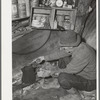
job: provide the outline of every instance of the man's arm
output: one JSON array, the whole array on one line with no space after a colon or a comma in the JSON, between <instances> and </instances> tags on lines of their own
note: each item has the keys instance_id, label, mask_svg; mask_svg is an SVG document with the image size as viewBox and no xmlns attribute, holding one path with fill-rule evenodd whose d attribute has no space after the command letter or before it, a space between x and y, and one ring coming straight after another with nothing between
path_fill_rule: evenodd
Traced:
<instances>
[{"instance_id":1,"label":"man's arm","mask_svg":"<svg viewBox=\"0 0 100 100\"><path fill-rule=\"evenodd\" d=\"M72 54L72 59L65 69L63 70L61 70L61 72L72 73L73 74L78 73L84 69L89 63L90 58L91 59L89 55L90 55L90 54L87 49L83 49L79 50L75 55L74 53L74 57Z\"/></svg>"},{"instance_id":2,"label":"man's arm","mask_svg":"<svg viewBox=\"0 0 100 100\"><path fill-rule=\"evenodd\" d=\"M80 72L89 64L87 60L87 59L84 60L79 62L79 61L74 62L73 60L68 64L66 68L62 70L61 68L60 72L64 72L69 73L76 74Z\"/></svg>"},{"instance_id":3,"label":"man's arm","mask_svg":"<svg viewBox=\"0 0 100 100\"><path fill-rule=\"evenodd\" d=\"M65 50L59 50L51 54L44 56L45 61L49 61L56 60L60 58L62 58L66 56L68 56L72 55Z\"/></svg>"}]
</instances>

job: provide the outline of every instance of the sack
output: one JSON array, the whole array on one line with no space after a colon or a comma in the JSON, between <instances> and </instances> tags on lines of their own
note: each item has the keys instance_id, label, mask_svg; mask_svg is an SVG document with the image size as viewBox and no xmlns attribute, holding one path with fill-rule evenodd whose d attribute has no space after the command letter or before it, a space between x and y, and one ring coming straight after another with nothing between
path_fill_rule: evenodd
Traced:
<instances>
[{"instance_id":1,"label":"sack","mask_svg":"<svg viewBox=\"0 0 100 100\"><path fill-rule=\"evenodd\" d=\"M20 70L23 72L22 79L22 83L29 84L33 84L36 80L36 68L33 68L30 64L29 66L25 66Z\"/></svg>"},{"instance_id":2,"label":"sack","mask_svg":"<svg viewBox=\"0 0 100 100\"><path fill-rule=\"evenodd\" d=\"M72 56L69 56L59 59L58 63L58 67L61 69L62 69L66 68L67 64L69 64L72 58L70 57Z\"/></svg>"}]
</instances>

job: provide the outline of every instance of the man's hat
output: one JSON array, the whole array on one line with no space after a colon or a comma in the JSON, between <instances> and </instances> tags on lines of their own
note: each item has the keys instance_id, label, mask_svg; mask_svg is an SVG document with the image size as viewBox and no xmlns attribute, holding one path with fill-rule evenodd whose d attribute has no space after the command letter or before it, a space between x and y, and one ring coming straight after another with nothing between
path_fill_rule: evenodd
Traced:
<instances>
[{"instance_id":1,"label":"man's hat","mask_svg":"<svg viewBox=\"0 0 100 100\"><path fill-rule=\"evenodd\" d=\"M59 34L60 38L59 45L62 46L68 46L69 47L74 46L78 46L80 44L81 40L81 39L80 35L75 32L71 30L67 30L69 31L60 31Z\"/></svg>"}]
</instances>

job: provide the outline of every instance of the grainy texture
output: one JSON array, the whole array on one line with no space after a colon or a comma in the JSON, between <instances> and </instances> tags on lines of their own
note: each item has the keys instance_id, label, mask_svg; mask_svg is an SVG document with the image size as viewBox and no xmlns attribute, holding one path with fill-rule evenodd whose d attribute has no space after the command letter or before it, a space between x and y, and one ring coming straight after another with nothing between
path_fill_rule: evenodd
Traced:
<instances>
[{"instance_id":1,"label":"grainy texture","mask_svg":"<svg viewBox=\"0 0 100 100\"><path fill-rule=\"evenodd\" d=\"M39 56L45 55L51 52L55 52L53 51L57 50L57 46L58 34L57 33L59 32L52 32L52 33L48 42L40 49L35 52L25 55L19 55L13 54L12 57L12 61L13 59L12 63L13 71L13 75L16 75L19 71L20 73L20 70L21 68L29 63L34 59Z\"/></svg>"},{"instance_id":2,"label":"grainy texture","mask_svg":"<svg viewBox=\"0 0 100 100\"><path fill-rule=\"evenodd\" d=\"M84 23L86 20L89 14L87 12L89 9L90 4L91 6L91 2L94 0L79 0L78 7L77 15L76 20L75 31L81 35L82 35L82 33L84 26L85 23Z\"/></svg>"},{"instance_id":3,"label":"grainy texture","mask_svg":"<svg viewBox=\"0 0 100 100\"><path fill-rule=\"evenodd\" d=\"M82 36L85 40L87 44L88 44L95 49L96 49L96 9L95 2L93 8L94 8L87 20L87 22L86 22L84 30Z\"/></svg>"}]
</instances>

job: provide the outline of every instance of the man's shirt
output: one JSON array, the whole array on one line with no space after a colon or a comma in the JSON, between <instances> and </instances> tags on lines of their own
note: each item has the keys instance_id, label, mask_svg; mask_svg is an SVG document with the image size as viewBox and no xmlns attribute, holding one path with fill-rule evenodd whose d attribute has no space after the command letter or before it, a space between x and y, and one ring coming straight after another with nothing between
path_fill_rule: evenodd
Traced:
<instances>
[{"instance_id":1,"label":"man's shirt","mask_svg":"<svg viewBox=\"0 0 100 100\"><path fill-rule=\"evenodd\" d=\"M80 75L81 76L87 79L94 80L92 79L96 79L96 53L94 49L85 43L81 43L78 47L73 48L74 50L73 49L72 54L70 54L70 52L65 51L67 50L60 50L52 54L45 56L45 60L47 61L54 60L65 57L67 56L72 55L72 59L68 65L67 64L65 69L61 69L63 73L64 72L74 74Z\"/></svg>"}]
</instances>

